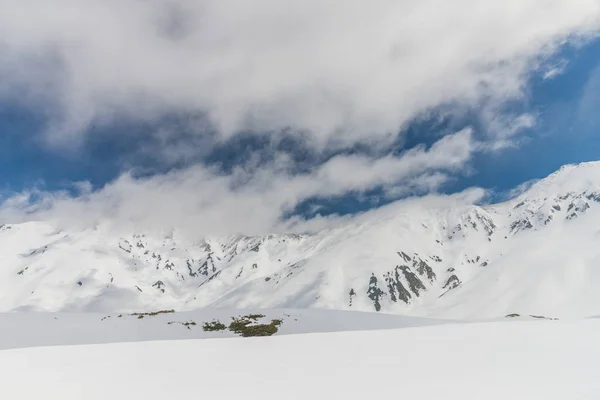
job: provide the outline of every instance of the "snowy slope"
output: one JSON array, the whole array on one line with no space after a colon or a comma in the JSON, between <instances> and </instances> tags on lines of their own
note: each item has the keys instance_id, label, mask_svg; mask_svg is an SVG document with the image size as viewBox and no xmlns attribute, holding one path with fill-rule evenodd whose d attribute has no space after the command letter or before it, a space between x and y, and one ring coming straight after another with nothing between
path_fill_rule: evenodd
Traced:
<instances>
[{"instance_id":1,"label":"snowy slope","mask_svg":"<svg viewBox=\"0 0 600 400\"><path fill-rule=\"evenodd\" d=\"M394 329L444 324L450 323L446 320L437 320L368 312L368 313L310 309L296 310L281 309L273 310L249 310L205 309L196 311L159 314L141 317L127 314L70 313L12 313L0 314L0 327L9 327L0 331L0 350L28 347L51 346L168 340L223 338L238 337L232 332L227 331L207 332L203 330L203 323L217 320L228 325L232 318L250 314L260 314L265 316L256 323L268 323L274 318L282 321L275 336L293 334L348 331Z\"/></svg>"},{"instance_id":2,"label":"snowy slope","mask_svg":"<svg viewBox=\"0 0 600 400\"><path fill-rule=\"evenodd\" d=\"M450 318L496 318L511 313L542 315L552 317L600 315L600 232L600 163L587 163L576 166L567 166L534 185L519 197L506 203L484 206L469 205L449 198L408 199L359 216L335 228L309 235L272 235L257 237L206 238L198 242L189 241L175 230L166 234L118 232L104 224L88 230L58 231L48 222L36 222L0 226L0 311L65 311L124 312L166 309L187 310L209 307L240 308L317 308L384 312L418 316Z\"/></svg>"},{"instance_id":3,"label":"snowy slope","mask_svg":"<svg viewBox=\"0 0 600 400\"><path fill-rule=\"evenodd\" d=\"M555 399L590 400L600 398L600 348L597 344L600 333L600 319L571 322L550 321L449 325L394 330L295 335L266 338L211 340L193 340L19 349L2 351L0 359L0 398L13 400L28 399L94 400L115 399L146 400L180 398L237 399L379 399L392 398L464 400L495 399L551 400Z\"/></svg>"}]
</instances>

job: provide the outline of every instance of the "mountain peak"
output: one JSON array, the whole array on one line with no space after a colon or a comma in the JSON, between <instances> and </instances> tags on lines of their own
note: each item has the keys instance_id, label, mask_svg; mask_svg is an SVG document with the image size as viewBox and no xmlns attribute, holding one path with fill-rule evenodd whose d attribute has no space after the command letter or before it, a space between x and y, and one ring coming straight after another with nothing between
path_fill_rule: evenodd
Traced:
<instances>
[{"instance_id":1,"label":"mountain peak","mask_svg":"<svg viewBox=\"0 0 600 400\"><path fill-rule=\"evenodd\" d=\"M588 191L600 191L600 161L594 161L575 164L568 164L563 166L556 171L545 178L538 181L522 194L518 198L519 201L530 198L550 197L554 195L562 195L570 193L582 193Z\"/></svg>"}]
</instances>

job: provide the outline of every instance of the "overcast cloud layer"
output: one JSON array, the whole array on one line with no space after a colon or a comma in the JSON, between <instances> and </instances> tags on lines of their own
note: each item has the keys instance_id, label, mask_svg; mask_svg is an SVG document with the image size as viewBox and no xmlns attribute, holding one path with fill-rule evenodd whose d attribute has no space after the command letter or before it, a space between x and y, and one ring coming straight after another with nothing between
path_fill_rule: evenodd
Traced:
<instances>
[{"instance_id":1,"label":"overcast cloud layer","mask_svg":"<svg viewBox=\"0 0 600 400\"><path fill-rule=\"evenodd\" d=\"M195 131L206 136L206 123L221 140L245 132L302 134L312 151L350 147L358 143L379 148L380 157L338 156L300 175L291 174L290 161L283 156L259 169L241 165L230 176L200 164L167 175L135 180L129 173L97 192L74 197L59 193L37 193L35 202L24 192L6 200L0 215L9 220L44 218L96 221L105 218L130 220L149 225L188 225L203 233L254 232L271 230L281 225L280 217L307 198L358 193L379 187L392 194L433 192L453 174L466 171L472 155L479 151L497 151L510 144L520 131L535 124L534 115L508 115L500 112L505 102L525 98L528 78L537 71L549 78L561 69L545 63L564 43L580 43L597 35L600 27L600 3L596 0L454 0L372 0L237 1L233 0L58 0L0 0L0 99L36 108L48 118L43 140L54 151L81 146L91 123L100 126L124 119L150 122L172 112L206 116L205 123ZM420 147L394 157L384 149L413 118L443 105L478 109L487 129L478 141L469 129L441 138L430 150Z\"/></svg>"}]
</instances>

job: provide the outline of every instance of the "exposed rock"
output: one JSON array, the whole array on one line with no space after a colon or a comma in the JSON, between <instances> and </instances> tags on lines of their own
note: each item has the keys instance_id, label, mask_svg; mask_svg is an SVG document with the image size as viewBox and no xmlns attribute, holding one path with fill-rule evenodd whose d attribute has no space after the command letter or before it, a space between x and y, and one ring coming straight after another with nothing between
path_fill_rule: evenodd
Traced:
<instances>
[{"instance_id":1,"label":"exposed rock","mask_svg":"<svg viewBox=\"0 0 600 400\"><path fill-rule=\"evenodd\" d=\"M202 264L198 270L199 273L203 275L207 276L212 272L213 274L217 270L212 257L212 253L209 253L206 259L203 264Z\"/></svg>"},{"instance_id":2,"label":"exposed rock","mask_svg":"<svg viewBox=\"0 0 600 400\"><path fill-rule=\"evenodd\" d=\"M192 277L196 277L197 275L197 273L193 271L192 266L192 265L189 259L186 260L186 265L188 270L188 274Z\"/></svg>"},{"instance_id":3,"label":"exposed rock","mask_svg":"<svg viewBox=\"0 0 600 400\"><path fill-rule=\"evenodd\" d=\"M412 296L408 290L404 286L401 281L400 276L400 268L397 266L394 270L385 274L384 277L386 281L389 295L390 295L390 299L394 302L401 301L408 304Z\"/></svg>"},{"instance_id":4,"label":"exposed rock","mask_svg":"<svg viewBox=\"0 0 600 400\"><path fill-rule=\"evenodd\" d=\"M397 253L399 254L398 255L402 258L403 258L405 262L410 262L412 260L410 256L409 256L405 253L402 251Z\"/></svg>"},{"instance_id":5,"label":"exposed rock","mask_svg":"<svg viewBox=\"0 0 600 400\"><path fill-rule=\"evenodd\" d=\"M511 223L510 228L510 232L512 233L516 233L520 231L525 230L531 229L534 227L533 226L529 219L525 218L525 219L518 220Z\"/></svg>"},{"instance_id":6,"label":"exposed rock","mask_svg":"<svg viewBox=\"0 0 600 400\"><path fill-rule=\"evenodd\" d=\"M417 268L416 269L420 276L426 275L428 280L432 283L436 280L436 275L431 267L424 261L419 259L418 263L416 258L413 262L413 268Z\"/></svg>"},{"instance_id":7,"label":"exposed rock","mask_svg":"<svg viewBox=\"0 0 600 400\"><path fill-rule=\"evenodd\" d=\"M453 289L457 287L462 283L459 278L455 275L453 275L448 278L443 287L443 289L447 289L449 290Z\"/></svg>"},{"instance_id":8,"label":"exposed rock","mask_svg":"<svg viewBox=\"0 0 600 400\"><path fill-rule=\"evenodd\" d=\"M597 202L600 202L600 193L596 192L592 192L594 193L590 193L586 194L586 198L589 200Z\"/></svg>"},{"instance_id":9,"label":"exposed rock","mask_svg":"<svg viewBox=\"0 0 600 400\"><path fill-rule=\"evenodd\" d=\"M151 286L154 287L158 290L159 290L163 293L165 293L165 288L164 290L165 284L163 283L164 282L160 280L156 282Z\"/></svg>"},{"instance_id":10,"label":"exposed rock","mask_svg":"<svg viewBox=\"0 0 600 400\"><path fill-rule=\"evenodd\" d=\"M429 257L436 262L440 263L441 261L442 263L442 258L438 257L440 256L434 255Z\"/></svg>"},{"instance_id":11,"label":"exposed rock","mask_svg":"<svg viewBox=\"0 0 600 400\"><path fill-rule=\"evenodd\" d=\"M408 266L398 266L402 271L404 276L408 283L410 291L418 297L421 290L426 290L426 288L422 281L412 272Z\"/></svg>"},{"instance_id":12,"label":"exposed rock","mask_svg":"<svg viewBox=\"0 0 600 400\"><path fill-rule=\"evenodd\" d=\"M381 309L380 299L385 293L378 288L378 281L375 275L373 273L369 282L369 286L367 292L368 297L372 300L376 311L380 311Z\"/></svg>"}]
</instances>

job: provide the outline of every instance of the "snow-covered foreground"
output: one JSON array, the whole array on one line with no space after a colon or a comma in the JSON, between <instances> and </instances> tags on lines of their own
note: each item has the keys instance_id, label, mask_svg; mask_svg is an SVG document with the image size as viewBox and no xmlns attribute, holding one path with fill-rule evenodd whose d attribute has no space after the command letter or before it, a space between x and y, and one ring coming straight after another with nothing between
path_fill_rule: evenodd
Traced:
<instances>
[{"instance_id":1,"label":"snow-covered foreground","mask_svg":"<svg viewBox=\"0 0 600 400\"><path fill-rule=\"evenodd\" d=\"M231 318L243 315L260 313L266 316L258 322L267 323L273 319L281 319L283 322L276 335L305 333L392 329L448 323L447 321L383 314L326 310L287 310L283 309L271 310L250 310L206 309L197 311L162 314L140 318L134 315L123 314L73 313L16 313L0 314L0 333L0 350L5 349L38 346L49 346L166 340L221 338L236 337L232 332L205 332L202 327L203 323L218 320L226 324L231 323ZM192 322L196 323L187 327L181 324Z\"/></svg>"},{"instance_id":2,"label":"snow-covered foreground","mask_svg":"<svg viewBox=\"0 0 600 400\"><path fill-rule=\"evenodd\" d=\"M17 349L0 351L0 399L52 399L69 400L142 399L147 400L180 398L193 399L358 399L391 398L463 400L468 399L544 399L579 400L600 398L600 319L575 321L515 321L446 325L390 330L307 334L264 338L191 340Z\"/></svg>"},{"instance_id":3,"label":"snow-covered foreground","mask_svg":"<svg viewBox=\"0 0 600 400\"><path fill-rule=\"evenodd\" d=\"M168 234L118 233L104 225L89 229L61 230L44 221L0 226L0 311L14 311L0 315L0 400L37 399L286 399L502 399L587 400L600 398L600 319L585 318L600 311L600 249L598 245L600 210L600 162L563 168L510 202L487 206L465 205L452 198L412 199L359 216L335 228L316 233L204 239L196 243L174 231ZM235 328L240 323L264 325L253 329L275 336L264 338L236 338L250 332ZM219 331L205 332L202 324L217 320ZM246 315L245 321L231 319Z\"/></svg>"}]
</instances>

